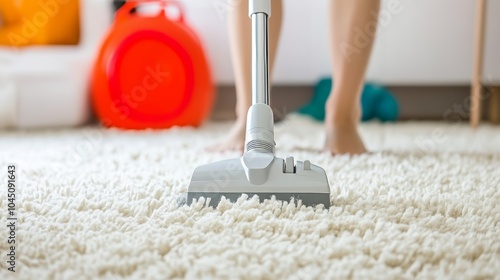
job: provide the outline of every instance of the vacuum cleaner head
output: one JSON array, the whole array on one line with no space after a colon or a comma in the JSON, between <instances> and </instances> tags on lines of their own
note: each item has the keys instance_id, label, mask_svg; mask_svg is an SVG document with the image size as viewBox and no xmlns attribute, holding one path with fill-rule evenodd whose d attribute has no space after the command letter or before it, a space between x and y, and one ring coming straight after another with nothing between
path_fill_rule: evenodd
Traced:
<instances>
[{"instance_id":1,"label":"vacuum cleaner head","mask_svg":"<svg viewBox=\"0 0 500 280\"><path fill-rule=\"evenodd\" d=\"M301 200L303 205L312 206L322 204L325 208L329 208L330 204L330 189L325 171L320 167L312 164L308 161L297 161L296 165L292 156L285 159L273 157L267 171L268 175L267 180L259 184L254 184L248 180L244 162L246 154L240 158L231 159L200 166L194 171L187 195L187 203L190 204L196 199L200 199L201 197L210 198L209 206L216 207L223 197L233 202L237 200L244 193L250 196L257 195L261 201L275 196L277 200L289 201L293 198L296 200ZM254 154L254 161L259 161L259 155Z\"/></svg>"}]
</instances>

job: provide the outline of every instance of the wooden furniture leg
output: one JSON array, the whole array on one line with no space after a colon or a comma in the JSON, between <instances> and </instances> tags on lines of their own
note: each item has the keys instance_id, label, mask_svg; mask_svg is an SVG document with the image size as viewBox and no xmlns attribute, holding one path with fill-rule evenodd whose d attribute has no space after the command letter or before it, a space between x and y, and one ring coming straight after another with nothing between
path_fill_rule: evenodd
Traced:
<instances>
[{"instance_id":1,"label":"wooden furniture leg","mask_svg":"<svg viewBox=\"0 0 500 280\"><path fill-rule=\"evenodd\" d=\"M481 93L483 88L482 83L483 55L484 57L484 44L485 22L486 0L476 0L476 19L475 42L474 65L472 81L471 94L471 116L470 120L473 127L477 127L480 121L481 115Z\"/></svg>"}]
</instances>

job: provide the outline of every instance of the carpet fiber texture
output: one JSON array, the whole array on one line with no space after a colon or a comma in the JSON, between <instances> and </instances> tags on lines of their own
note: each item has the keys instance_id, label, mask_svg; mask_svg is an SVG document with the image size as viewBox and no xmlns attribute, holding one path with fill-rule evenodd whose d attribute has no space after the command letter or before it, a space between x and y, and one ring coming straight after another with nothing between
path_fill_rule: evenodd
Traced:
<instances>
[{"instance_id":1,"label":"carpet fiber texture","mask_svg":"<svg viewBox=\"0 0 500 280\"><path fill-rule=\"evenodd\" d=\"M94 127L66 130L2 132L0 136L0 167L3 189L0 193L0 215L4 224L7 217L7 164L17 163L18 184L17 189L16 274L7 270L7 229L2 225L0 279L167 279L171 278L270 279L500 279L500 128L484 125L474 132L465 124L425 123L363 124L360 131L372 153L358 156L334 156L312 150L321 147L323 140L322 125L304 117L293 115L276 127L277 154L282 157L292 153L299 160L308 159L326 169L331 186L331 209L327 210L274 201L259 204L256 198L242 199L234 204L223 200L216 209L203 207L203 200L189 207L176 205L178 195L186 191L192 172L197 165L237 156L237 153L206 153L204 148L228 131L230 123L208 124L200 129L177 128L165 131L125 132Z\"/></svg>"}]
</instances>

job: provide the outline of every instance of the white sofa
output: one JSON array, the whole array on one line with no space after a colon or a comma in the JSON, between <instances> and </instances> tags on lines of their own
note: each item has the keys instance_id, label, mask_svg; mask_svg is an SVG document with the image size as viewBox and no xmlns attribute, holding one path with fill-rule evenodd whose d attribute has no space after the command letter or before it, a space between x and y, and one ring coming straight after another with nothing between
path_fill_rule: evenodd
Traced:
<instances>
[{"instance_id":1,"label":"white sofa","mask_svg":"<svg viewBox=\"0 0 500 280\"><path fill-rule=\"evenodd\" d=\"M76 46L40 46L15 49L4 46L0 48L0 128L23 128L69 126L80 125L88 121L90 113L89 77L91 67L100 43L112 19L112 6L109 1L95 0L85 0L80 2L82 6L80 10L81 30L80 44Z\"/></svg>"}]
</instances>

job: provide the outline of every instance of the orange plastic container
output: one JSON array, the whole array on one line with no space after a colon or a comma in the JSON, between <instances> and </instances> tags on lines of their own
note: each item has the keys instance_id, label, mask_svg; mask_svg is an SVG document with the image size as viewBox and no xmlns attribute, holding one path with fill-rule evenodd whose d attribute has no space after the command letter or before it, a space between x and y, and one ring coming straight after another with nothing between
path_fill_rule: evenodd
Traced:
<instances>
[{"instance_id":1,"label":"orange plastic container","mask_svg":"<svg viewBox=\"0 0 500 280\"><path fill-rule=\"evenodd\" d=\"M0 45L5 45L17 47L32 45L73 45L78 44L80 32L80 20L79 16L80 0L63 0L29 1L7 0L0 0L0 16L4 24L0 28Z\"/></svg>"},{"instance_id":2,"label":"orange plastic container","mask_svg":"<svg viewBox=\"0 0 500 280\"><path fill-rule=\"evenodd\" d=\"M95 63L92 75L92 99L97 114L104 125L127 129L168 128L174 126L199 126L208 116L212 107L214 96L213 84L208 63L200 42L193 31L184 23L181 5L173 2L146 1L138 2L128 2L117 12L115 20L102 46ZM161 3L161 10L155 15L142 15L136 12L141 3ZM177 7L179 14L178 19L168 19L165 10L171 6Z\"/></svg>"}]
</instances>

